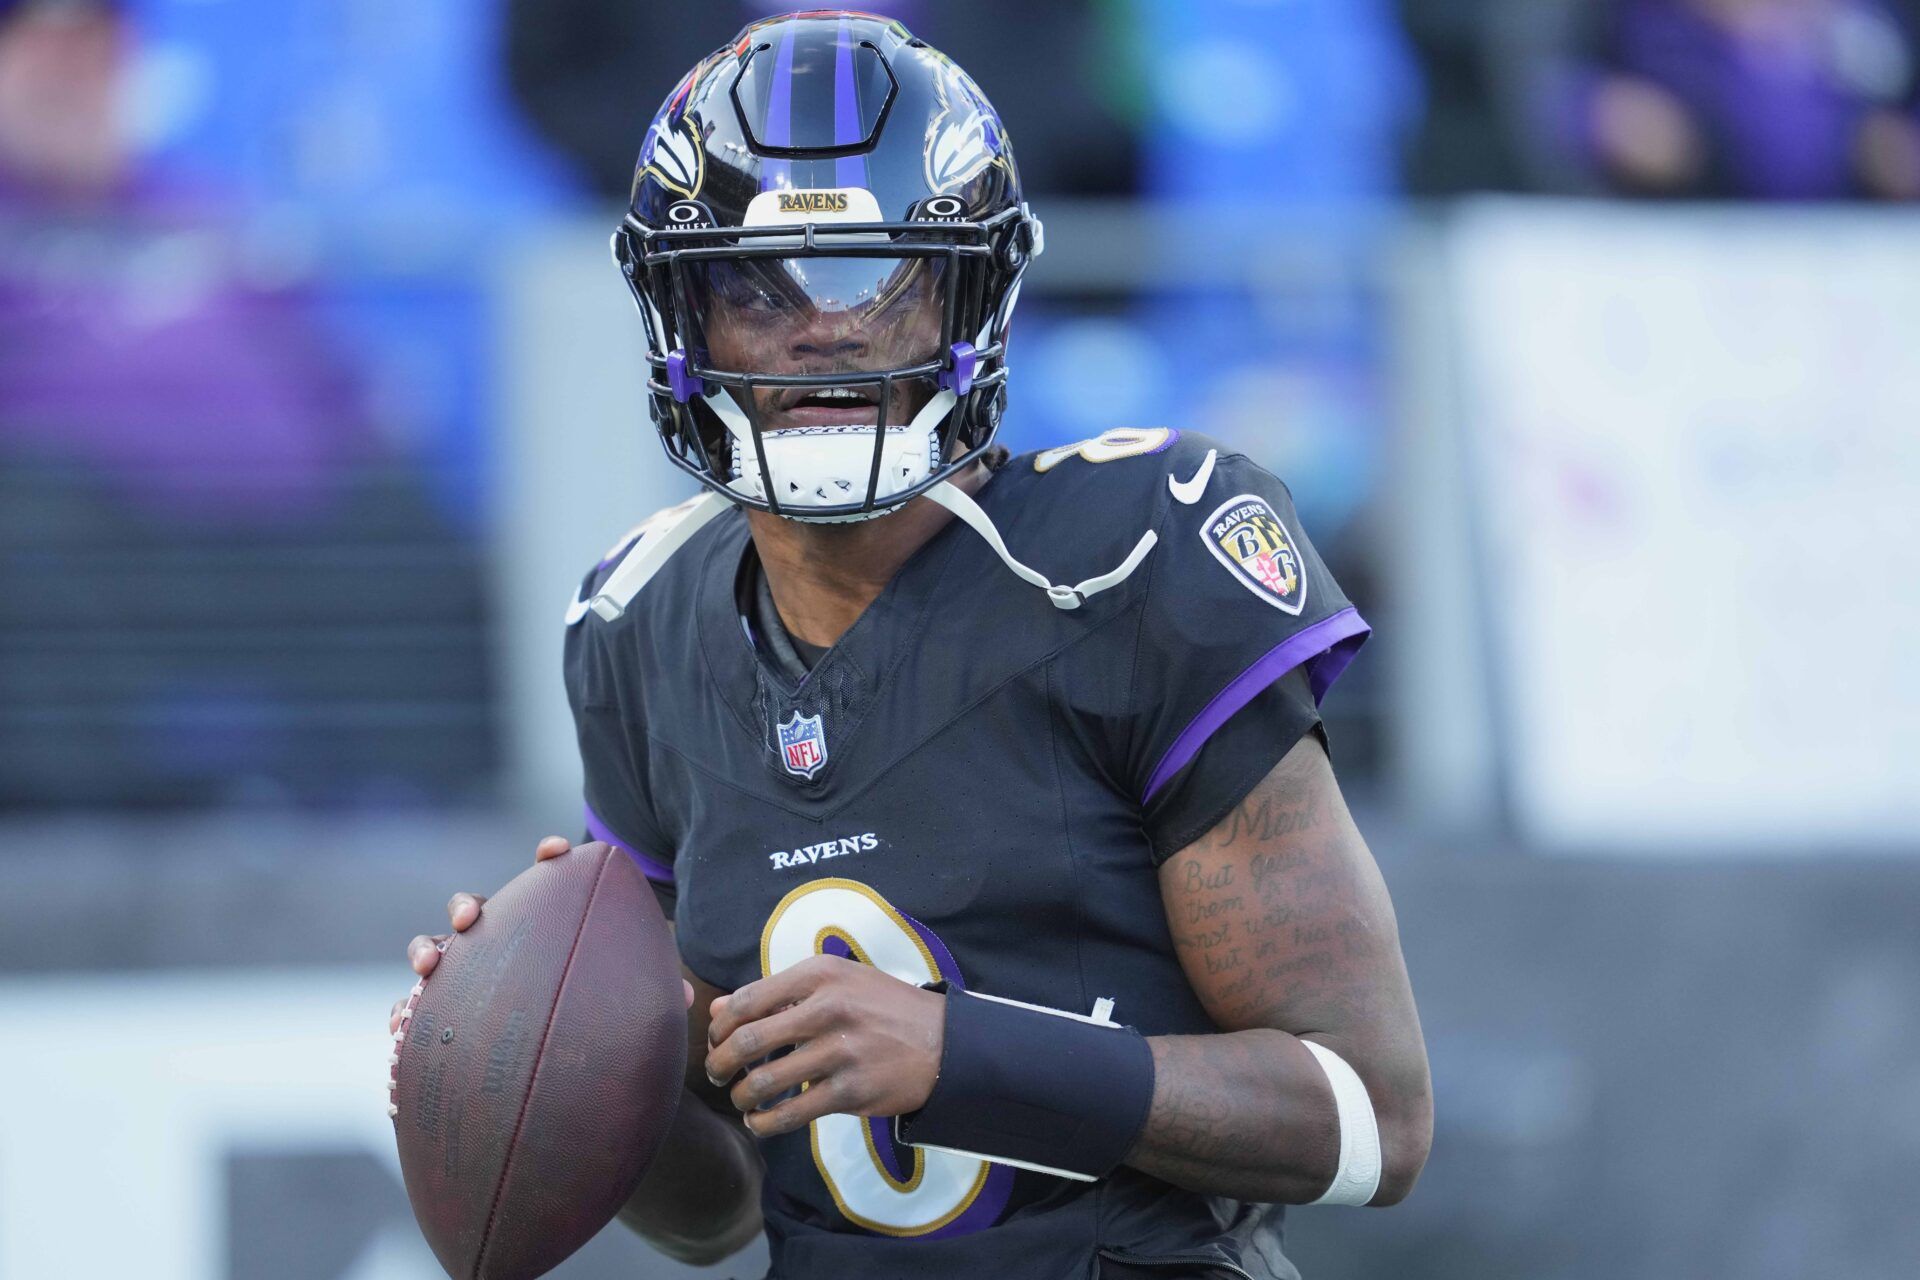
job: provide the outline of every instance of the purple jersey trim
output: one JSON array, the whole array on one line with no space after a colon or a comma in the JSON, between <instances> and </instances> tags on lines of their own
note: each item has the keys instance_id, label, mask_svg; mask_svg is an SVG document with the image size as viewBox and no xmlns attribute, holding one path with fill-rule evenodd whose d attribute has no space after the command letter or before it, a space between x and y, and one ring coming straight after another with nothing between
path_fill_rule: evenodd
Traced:
<instances>
[{"instance_id":1,"label":"purple jersey trim","mask_svg":"<svg viewBox=\"0 0 1920 1280\"><path fill-rule=\"evenodd\" d=\"M1146 803L1191 761L1213 735L1272 682L1306 662L1312 693L1317 706L1354 656L1370 629L1354 608L1349 607L1291 635L1253 663L1216 695L1172 743L1153 771L1141 803Z\"/></svg>"},{"instance_id":2,"label":"purple jersey trim","mask_svg":"<svg viewBox=\"0 0 1920 1280\"><path fill-rule=\"evenodd\" d=\"M593 838L623 850L628 853L646 876L651 880L669 884L674 884L674 874L670 865L661 862L652 855L639 851L631 842L620 836L602 819L589 804L585 806L585 821L588 832Z\"/></svg>"},{"instance_id":3,"label":"purple jersey trim","mask_svg":"<svg viewBox=\"0 0 1920 1280\"><path fill-rule=\"evenodd\" d=\"M932 930L911 916L906 916L902 913L903 917L916 932L932 953L938 973L955 989L965 990L966 986L957 961L945 944Z\"/></svg>"}]
</instances>

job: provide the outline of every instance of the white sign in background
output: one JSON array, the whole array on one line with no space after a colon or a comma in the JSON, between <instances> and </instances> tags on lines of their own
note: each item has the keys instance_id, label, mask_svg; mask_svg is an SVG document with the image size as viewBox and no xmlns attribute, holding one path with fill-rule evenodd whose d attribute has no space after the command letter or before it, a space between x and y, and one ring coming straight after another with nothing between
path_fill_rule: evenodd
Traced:
<instances>
[{"instance_id":1,"label":"white sign in background","mask_svg":"<svg viewBox=\"0 0 1920 1280\"><path fill-rule=\"evenodd\" d=\"M401 1178L385 1085L392 1042L385 1028L388 1007L412 979L403 965L17 977L0 984L0 1280L270 1280L321 1273L316 1258L262 1260L281 1240L308 1243L316 1221L342 1245L323 1261L332 1280L445 1280L412 1216ZM233 1158L295 1159L360 1156L391 1207L370 1219L364 1186L295 1181L307 1198L274 1223L229 1220L235 1201L259 1205L263 1195L234 1195L230 1181L252 1167ZM554 1274L656 1280L761 1275L767 1267L763 1242L709 1268L687 1267L657 1254L619 1226L611 1226ZM250 1242L244 1262L228 1250L242 1236Z\"/></svg>"},{"instance_id":2,"label":"white sign in background","mask_svg":"<svg viewBox=\"0 0 1920 1280\"><path fill-rule=\"evenodd\" d=\"M1525 834L1548 847L1699 851L1806 850L1920 840L1920 221L1899 214L1660 209L1517 203L1477 205L1456 216L1449 237L1450 286L1461 345L1461 402L1483 548L1511 799Z\"/></svg>"},{"instance_id":3,"label":"white sign in background","mask_svg":"<svg viewBox=\"0 0 1920 1280\"><path fill-rule=\"evenodd\" d=\"M367 1152L389 1166L400 1204L398 1164L384 1086L390 1051L384 1013L409 976L398 965L321 971L278 970L20 979L0 983L0 1270L0 1280L137 1277L143 1280L214 1280L227 1274L226 1158L236 1151L325 1150ZM396 1227L370 1240L346 1280L430 1280L443 1274L415 1228L402 1217Z\"/></svg>"}]
</instances>

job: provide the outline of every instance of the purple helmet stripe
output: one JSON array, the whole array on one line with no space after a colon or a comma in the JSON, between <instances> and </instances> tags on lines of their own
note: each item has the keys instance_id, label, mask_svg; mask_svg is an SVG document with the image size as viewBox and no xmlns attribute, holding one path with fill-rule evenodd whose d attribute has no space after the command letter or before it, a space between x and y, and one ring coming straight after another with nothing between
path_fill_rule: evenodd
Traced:
<instances>
[{"instance_id":1,"label":"purple helmet stripe","mask_svg":"<svg viewBox=\"0 0 1920 1280\"><path fill-rule=\"evenodd\" d=\"M835 64L834 101L834 139L836 147L860 142L864 135L860 120L853 62L853 43L848 22L843 19L838 25ZM836 163L836 185L842 187L867 186L865 156L841 156Z\"/></svg>"},{"instance_id":2,"label":"purple helmet stripe","mask_svg":"<svg viewBox=\"0 0 1920 1280\"><path fill-rule=\"evenodd\" d=\"M797 23L789 22L782 25L779 46L777 50L773 82L770 89L764 132L765 142L771 146L787 147L791 145L794 43ZM760 185L763 190L791 188L791 162L783 160L768 160L763 168Z\"/></svg>"}]
</instances>

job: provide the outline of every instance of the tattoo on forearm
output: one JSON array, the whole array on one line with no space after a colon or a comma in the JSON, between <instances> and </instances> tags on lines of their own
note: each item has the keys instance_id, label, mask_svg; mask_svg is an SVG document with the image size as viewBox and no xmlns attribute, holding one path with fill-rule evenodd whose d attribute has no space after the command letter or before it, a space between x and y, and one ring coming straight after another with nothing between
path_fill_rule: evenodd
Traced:
<instances>
[{"instance_id":1,"label":"tattoo on forearm","mask_svg":"<svg viewBox=\"0 0 1920 1280\"><path fill-rule=\"evenodd\" d=\"M1170 1037L1161 1043L1162 1063L1156 1074L1156 1094L1151 1114L1150 1135L1155 1145L1171 1147L1197 1159L1216 1159L1230 1152L1232 1143L1246 1136L1235 1124L1234 1100L1218 1087L1217 1073L1208 1069L1187 1050L1187 1040Z\"/></svg>"},{"instance_id":2,"label":"tattoo on forearm","mask_svg":"<svg viewBox=\"0 0 1920 1280\"><path fill-rule=\"evenodd\" d=\"M1147 1127L1129 1162L1177 1185L1239 1196L1278 1200L1311 1198L1325 1179L1318 1167L1328 1162L1326 1126L1299 1104L1299 1083L1276 1078L1274 1065L1279 1049L1272 1032L1253 1031L1238 1034L1156 1038L1153 1043L1156 1064L1155 1093ZM1291 1169L1274 1169L1274 1152L1284 1150L1294 1156Z\"/></svg>"}]
</instances>

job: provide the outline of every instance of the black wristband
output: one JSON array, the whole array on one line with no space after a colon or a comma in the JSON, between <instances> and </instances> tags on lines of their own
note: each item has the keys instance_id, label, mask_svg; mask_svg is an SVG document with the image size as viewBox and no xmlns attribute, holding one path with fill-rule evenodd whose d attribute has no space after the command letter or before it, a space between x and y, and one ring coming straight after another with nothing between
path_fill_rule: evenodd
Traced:
<instances>
[{"instance_id":1,"label":"black wristband","mask_svg":"<svg viewBox=\"0 0 1920 1280\"><path fill-rule=\"evenodd\" d=\"M925 1106L895 1120L895 1137L904 1144L943 1149L1086 1181L1104 1177L1119 1165L1145 1126L1154 1088L1154 1064L1147 1040L1134 1029L960 991L947 990L941 1070Z\"/></svg>"}]
</instances>

